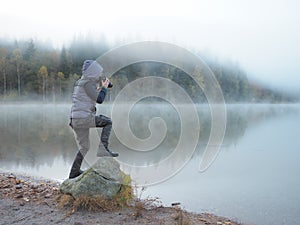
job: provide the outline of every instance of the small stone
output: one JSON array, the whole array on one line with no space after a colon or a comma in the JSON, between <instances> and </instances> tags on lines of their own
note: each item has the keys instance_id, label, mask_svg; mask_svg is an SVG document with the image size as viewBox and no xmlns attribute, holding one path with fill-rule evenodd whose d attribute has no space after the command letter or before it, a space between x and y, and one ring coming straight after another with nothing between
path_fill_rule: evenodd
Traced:
<instances>
[{"instance_id":1,"label":"small stone","mask_svg":"<svg viewBox=\"0 0 300 225\"><path fill-rule=\"evenodd\" d=\"M10 188L10 185L9 184L5 184L2 188Z\"/></svg>"},{"instance_id":2,"label":"small stone","mask_svg":"<svg viewBox=\"0 0 300 225\"><path fill-rule=\"evenodd\" d=\"M16 184L18 184L22 183L22 180L18 179L16 180Z\"/></svg>"},{"instance_id":3,"label":"small stone","mask_svg":"<svg viewBox=\"0 0 300 225\"><path fill-rule=\"evenodd\" d=\"M11 175L7 176L7 178L13 179L17 179L16 178L13 174L9 174Z\"/></svg>"},{"instance_id":4,"label":"small stone","mask_svg":"<svg viewBox=\"0 0 300 225\"><path fill-rule=\"evenodd\" d=\"M29 187L32 189L37 189L38 187L38 185L34 184L33 184Z\"/></svg>"},{"instance_id":5,"label":"small stone","mask_svg":"<svg viewBox=\"0 0 300 225\"><path fill-rule=\"evenodd\" d=\"M74 225L83 225L83 223L79 222L74 222Z\"/></svg>"},{"instance_id":6,"label":"small stone","mask_svg":"<svg viewBox=\"0 0 300 225\"><path fill-rule=\"evenodd\" d=\"M14 197L16 198L23 198L23 195L21 194L19 194Z\"/></svg>"},{"instance_id":7,"label":"small stone","mask_svg":"<svg viewBox=\"0 0 300 225\"><path fill-rule=\"evenodd\" d=\"M180 202L175 202L170 204L173 206L177 206L181 204Z\"/></svg>"},{"instance_id":8,"label":"small stone","mask_svg":"<svg viewBox=\"0 0 300 225\"><path fill-rule=\"evenodd\" d=\"M49 198L53 195L50 193L47 194L43 197L48 198Z\"/></svg>"},{"instance_id":9,"label":"small stone","mask_svg":"<svg viewBox=\"0 0 300 225\"><path fill-rule=\"evenodd\" d=\"M23 186L21 185L17 185L16 184L15 189L22 189Z\"/></svg>"}]
</instances>

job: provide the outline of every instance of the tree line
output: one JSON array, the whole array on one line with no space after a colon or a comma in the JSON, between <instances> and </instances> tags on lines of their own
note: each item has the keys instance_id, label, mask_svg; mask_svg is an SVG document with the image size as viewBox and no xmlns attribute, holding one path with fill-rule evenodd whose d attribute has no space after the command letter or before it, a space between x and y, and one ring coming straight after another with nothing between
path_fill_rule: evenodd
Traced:
<instances>
[{"instance_id":1,"label":"tree line","mask_svg":"<svg viewBox=\"0 0 300 225\"><path fill-rule=\"evenodd\" d=\"M69 101L72 93L73 86L76 80L80 78L82 64L85 59L96 59L105 52L114 47L107 42L105 37L103 36L96 40L84 37L74 37L68 47L55 48L48 44L44 44L34 39L9 41L7 40L0 40L0 95L2 100L10 101L15 100L39 100L44 102ZM248 80L247 74L237 65L220 63L207 59L208 65L215 75L222 90L226 102L288 102L296 100L289 95L276 91L254 82ZM127 84L131 81L144 76L159 76L167 78L177 83L186 90L193 100L199 102L205 102L206 100L202 90L198 86L192 79L179 69L166 64L151 62L135 63L122 69L115 74L111 79L115 85L113 89L109 92L109 100L114 100L118 92Z\"/></svg>"}]
</instances>

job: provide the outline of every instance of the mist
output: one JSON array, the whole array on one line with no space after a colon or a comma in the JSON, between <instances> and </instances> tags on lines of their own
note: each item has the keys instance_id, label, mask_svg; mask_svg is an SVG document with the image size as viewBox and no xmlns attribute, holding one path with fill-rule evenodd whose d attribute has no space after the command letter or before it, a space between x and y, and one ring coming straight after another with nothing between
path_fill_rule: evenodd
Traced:
<instances>
[{"instance_id":1,"label":"mist","mask_svg":"<svg viewBox=\"0 0 300 225\"><path fill-rule=\"evenodd\" d=\"M296 224L300 221L299 214L300 156L299 152L300 86L300 16L299 12L300 2L295 0L228 0L142 1L134 0L120 1L116 0L104 1L91 0L87 2L76 1L72 2L55 0L39 2L34 0L11 0L1 2L0 16L0 171L25 174L62 181L67 178L78 148L69 120L74 83L81 77L82 63L87 59L96 59L121 46L143 41L176 45L202 60L206 70L190 63L194 77L179 66L153 61L138 61L118 69L109 78L114 86L108 90L103 104L97 104L97 113L110 117L113 122L113 128L109 139L110 149L121 154L115 159L120 162L123 171L131 176L133 184L147 185L146 195L160 198L165 206L178 201L181 208L198 213L207 212L236 219L244 224ZM99 141L99 129L90 129L90 149L81 168L86 170L95 162ZM109 69L123 60L119 56L105 62ZM216 104L207 98L207 91L220 99L222 104ZM207 155L211 156L207 167L201 171L201 163ZM184 62L179 54L169 56L180 64ZM208 76L216 79L215 85L206 85ZM127 51L123 58L125 62L135 52Z\"/></svg>"},{"instance_id":2,"label":"mist","mask_svg":"<svg viewBox=\"0 0 300 225\"><path fill-rule=\"evenodd\" d=\"M68 45L64 45L60 48L55 48L48 42L39 41L38 39L0 40L0 55L2 60L0 64L1 74L3 78L0 82L1 91L0 95L3 101L17 101L23 100L49 102L61 102L70 101L70 98L74 82L81 76L81 70L82 62L86 59L96 59L101 55L119 46L125 45L126 41L119 39L114 42L110 41L103 33L99 38L84 35L74 36L73 40ZM235 62L229 59L220 59L212 54L193 47L189 51L193 54L201 58L207 65L214 75L218 82L222 90L226 103L249 102L265 102L276 103L295 102L299 101L299 96L297 91L280 86L276 86L252 77L242 66L239 62ZM165 64L157 62L141 62L130 65L118 71L110 78L115 85L113 89L109 92L108 101L113 101L121 90L128 84L136 79L148 76L154 76L163 77L178 84L185 90L195 103L206 103L206 98L203 92L193 79L178 68ZM202 74L204 79L206 74Z\"/></svg>"},{"instance_id":3,"label":"mist","mask_svg":"<svg viewBox=\"0 0 300 225\"><path fill-rule=\"evenodd\" d=\"M124 171L131 175L132 179L139 184L156 183L147 187L145 195L159 197L166 206L175 200L180 202L188 210L195 212L203 212L203 210L232 218L236 218L243 223L268 224L295 224L299 219L299 192L297 188L300 182L299 175L299 137L299 105L249 104L227 104L227 129L217 157L205 172L199 173L199 164L209 140L212 123L210 110L207 104L196 105L197 113L200 121L198 143L192 155L188 154L191 149L185 148L174 150L181 140L182 124L187 125L174 106L166 102L162 103L150 104L144 100L134 105L128 118L124 118L129 124L131 129L123 133L128 139L132 135L145 140L152 134L149 125L152 118L159 117L165 122L167 129L165 136L160 145L149 151L137 151L130 148L119 139L114 128L110 138L110 147L121 154L117 159L121 164ZM0 105L1 144L0 149L0 171L8 171L53 179L61 181L66 178L77 151L75 139L72 130L68 125L71 104L15 104L8 103ZM99 137L96 129L91 129L90 134L91 145L82 167L87 168L97 160L95 156L99 142ZM112 104L97 105L97 110L104 115L111 115ZM116 112L123 116L127 113L121 110ZM192 141L192 135L188 135L188 141Z\"/></svg>"},{"instance_id":4,"label":"mist","mask_svg":"<svg viewBox=\"0 0 300 225\"><path fill-rule=\"evenodd\" d=\"M79 1L72 4L55 1L47 2L37 10L33 10L38 6L35 1L31 0L25 2L15 1L3 2L0 10L1 32L0 37L4 39L21 40L32 38L50 44L55 48L60 49L64 46L68 49L75 37L82 39L82 37L92 37L103 42L102 35L106 36L106 42L112 47L136 41L153 40L173 43L188 49L209 53L213 57L223 61L229 60L238 63L247 73L248 79L254 79L271 88L275 88L285 92L298 92L300 83L300 68L298 62L300 58L299 31L298 27L300 19L298 14L299 2L294 0L239 1L235 0L201 1L190 0L182 2L176 1L155 1L145 4L135 0L123 2L114 0L107 2L90 1L90 5L85 7ZM56 16L50 16L43 11L54 12ZM99 50L97 57L101 55Z\"/></svg>"}]
</instances>

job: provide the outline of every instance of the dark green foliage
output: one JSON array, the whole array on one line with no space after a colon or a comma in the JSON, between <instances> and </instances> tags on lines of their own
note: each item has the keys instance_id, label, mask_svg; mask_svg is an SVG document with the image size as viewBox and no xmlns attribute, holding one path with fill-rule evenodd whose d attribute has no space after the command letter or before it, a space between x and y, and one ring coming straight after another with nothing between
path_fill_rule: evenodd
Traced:
<instances>
[{"instance_id":1,"label":"dark green foliage","mask_svg":"<svg viewBox=\"0 0 300 225\"><path fill-rule=\"evenodd\" d=\"M73 39L69 47L64 46L60 49L55 49L49 46L45 46L41 43L32 39L24 41L16 41L12 42L8 41L0 40L0 95L3 100L21 100L33 96L35 100L43 98L46 102L60 100L70 100L71 95L74 82L81 76L81 68L82 64L85 59L96 59L111 48L106 42L104 34L97 40L80 36ZM223 64L207 60L209 66L218 81L223 93L226 102L288 102L296 100L286 94L266 88L262 85L255 83L249 81L245 72L237 65L233 65L230 63ZM151 76L159 76L169 79L178 84L188 93L192 100L198 103L206 102L206 98L202 90L192 78L179 69L172 66L156 62L140 62L126 67L114 74L111 78L114 84L114 88L110 91L108 100L113 101L117 94L125 85L134 80L142 77ZM42 83L38 75L38 71L43 66L47 67L48 76L44 85L46 85L44 92L46 96L42 97L41 87ZM21 52L21 57L16 57L16 52ZM195 69L195 73L202 73Z\"/></svg>"},{"instance_id":2,"label":"dark green foliage","mask_svg":"<svg viewBox=\"0 0 300 225\"><path fill-rule=\"evenodd\" d=\"M61 51L59 62L59 66L58 70L67 76L65 77L68 78L71 71L70 72L71 67L70 60L68 57L66 48L64 46Z\"/></svg>"},{"instance_id":3,"label":"dark green foliage","mask_svg":"<svg viewBox=\"0 0 300 225\"><path fill-rule=\"evenodd\" d=\"M37 51L35 47L35 45L33 39L30 39L26 45L27 45L26 49L24 53L24 60L29 61L33 61L35 60L36 52Z\"/></svg>"}]
</instances>

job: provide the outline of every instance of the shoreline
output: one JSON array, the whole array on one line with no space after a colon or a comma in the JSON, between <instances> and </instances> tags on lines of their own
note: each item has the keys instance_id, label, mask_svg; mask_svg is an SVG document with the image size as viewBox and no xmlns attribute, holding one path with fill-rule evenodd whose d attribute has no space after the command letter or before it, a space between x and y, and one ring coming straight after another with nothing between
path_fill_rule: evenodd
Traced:
<instances>
[{"instance_id":1,"label":"shoreline","mask_svg":"<svg viewBox=\"0 0 300 225\"><path fill-rule=\"evenodd\" d=\"M47 179L9 172L0 171L0 224L72 224L76 225L103 224L107 225L112 224L126 224L130 225L147 224L182 224L189 225L193 224L206 225L212 224L225 225L235 225L242 224L233 219L227 218L208 213L194 213L183 210L178 206L167 207L163 206L152 207L149 209L133 207L125 207L119 210L107 211L98 210L94 211L81 210L72 212L67 208L60 207L58 199L60 195L59 188L60 182Z\"/></svg>"}]
</instances>

